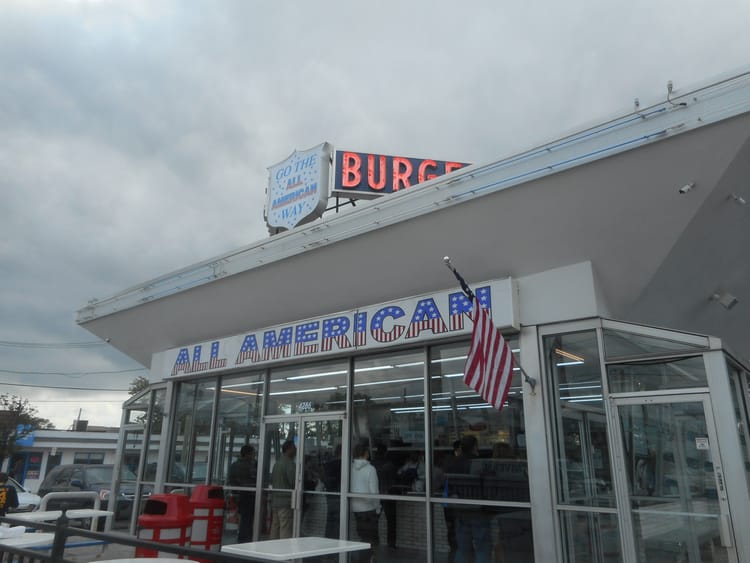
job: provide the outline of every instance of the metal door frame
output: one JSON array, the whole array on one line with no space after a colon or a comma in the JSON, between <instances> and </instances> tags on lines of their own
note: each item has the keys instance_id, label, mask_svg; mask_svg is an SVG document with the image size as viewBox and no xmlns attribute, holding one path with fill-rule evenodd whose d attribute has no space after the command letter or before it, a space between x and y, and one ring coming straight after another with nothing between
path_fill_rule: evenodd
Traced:
<instances>
[{"instance_id":1,"label":"metal door frame","mask_svg":"<svg viewBox=\"0 0 750 563\"><path fill-rule=\"evenodd\" d=\"M265 497L271 490L267 481L267 474L263 466L268 446L266 438L268 424L296 422L297 426L297 437L301 436L297 445L297 459L295 477L295 487L293 495L294 522L293 527L293 537L300 537L302 521L302 502L304 494L304 488L302 483L304 463L299 463L299 460L304 460L304 437L301 432L305 422L324 421L341 421L342 431L341 441L342 447L342 480L344 473L344 446L349 443L348 438L349 428L345 423L346 415L343 411L302 413L287 415L270 415L263 417L260 430L262 439L258 454L258 459L261 471L260 475L261 481L257 490L254 523L253 538L260 537L257 533L261 524L262 507ZM343 504L345 498L342 490L340 495ZM339 522L342 527L345 523L343 517Z\"/></svg>"},{"instance_id":2,"label":"metal door frame","mask_svg":"<svg viewBox=\"0 0 750 563\"><path fill-rule=\"evenodd\" d=\"M616 462L614 466L613 477L616 492L622 542L623 560L628 561L637 561L630 496L626 472L623 439L618 406L683 403L702 403L714 468L714 476L719 504L719 527L722 540L722 546L727 548L730 563L738 563L737 550L723 475L723 462L709 393L704 391L688 392L682 391L673 394L663 394L644 396L623 396L611 395L608 400L609 404L608 415L612 441L611 445Z\"/></svg>"}]
</instances>

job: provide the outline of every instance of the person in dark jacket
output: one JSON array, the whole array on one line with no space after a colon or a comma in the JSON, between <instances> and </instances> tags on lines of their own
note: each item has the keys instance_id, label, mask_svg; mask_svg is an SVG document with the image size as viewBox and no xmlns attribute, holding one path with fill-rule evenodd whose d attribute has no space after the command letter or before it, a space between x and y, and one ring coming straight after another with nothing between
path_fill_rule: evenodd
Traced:
<instances>
[{"instance_id":1,"label":"person in dark jacket","mask_svg":"<svg viewBox=\"0 0 750 563\"><path fill-rule=\"evenodd\" d=\"M475 563L490 563L493 544L490 533L490 518L488 512L479 507L467 505L463 506L458 505L454 510L455 520L455 529L457 549L454 559L455 563L467 563L471 561ZM471 474L471 461L478 457L478 445L476 437L472 435L465 435L461 441L461 453L453 459L447 471L452 474ZM451 488L449 479L449 494Z\"/></svg>"},{"instance_id":2,"label":"person in dark jacket","mask_svg":"<svg viewBox=\"0 0 750 563\"><path fill-rule=\"evenodd\" d=\"M19 503L16 489L12 485L8 485L8 474L3 472L0 475L0 516L5 516L8 509L18 507Z\"/></svg>"},{"instance_id":3,"label":"person in dark jacket","mask_svg":"<svg viewBox=\"0 0 750 563\"><path fill-rule=\"evenodd\" d=\"M233 486L252 487L256 487L257 473L257 466L254 455L254 448L250 445L244 445L240 451L240 456L236 461L231 464L229 471L229 485ZM238 513L240 517L238 532L238 543L248 542L252 540L252 536L255 496L253 491L239 491L237 494Z\"/></svg>"}]
</instances>

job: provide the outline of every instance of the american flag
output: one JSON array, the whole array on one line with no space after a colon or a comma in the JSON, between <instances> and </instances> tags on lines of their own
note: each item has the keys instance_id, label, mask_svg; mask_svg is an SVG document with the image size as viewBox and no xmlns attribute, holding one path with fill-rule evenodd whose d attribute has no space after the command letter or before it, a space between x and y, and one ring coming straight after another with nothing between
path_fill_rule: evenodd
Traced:
<instances>
[{"instance_id":1,"label":"american flag","mask_svg":"<svg viewBox=\"0 0 750 563\"><path fill-rule=\"evenodd\" d=\"M411 338L418 336L421 331L429 329L435 334L439 334L447 331L447 328L437 308L433 299L430 298L419 301L412 318L406 337Z\"/></svg>"},{"instance_id":2,"label":"american flag","mask_svg":"<svg viewBox=\"0 0 750 563\"><path fill-rule=\"evenodd\" d=\"M475 297L473 313L474 324L471 342L465 368L464 382L481 395L483 399L499 411L505 402L511 383L514 363L512 353L507 343L492 322L490 311L481 307L479 300Z\"/></svg>"}]
</instances>

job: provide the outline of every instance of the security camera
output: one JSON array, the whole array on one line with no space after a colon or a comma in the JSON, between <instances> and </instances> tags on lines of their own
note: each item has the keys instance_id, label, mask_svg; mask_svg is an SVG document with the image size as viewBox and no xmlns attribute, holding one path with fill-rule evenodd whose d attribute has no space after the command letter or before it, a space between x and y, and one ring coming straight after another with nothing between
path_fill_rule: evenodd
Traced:
<instances>
[{"instance_id":1,"label":"security camera","mask_svg":"<svg viewBox=\"0 0 750 563\"><path fill-rule=\"evenodd\" d=\"M695 183L694 182L690 182L690 183L684 185L678 189L679 194L685 194L687 193L695 187Z\"/></svg>"}]
</instances>

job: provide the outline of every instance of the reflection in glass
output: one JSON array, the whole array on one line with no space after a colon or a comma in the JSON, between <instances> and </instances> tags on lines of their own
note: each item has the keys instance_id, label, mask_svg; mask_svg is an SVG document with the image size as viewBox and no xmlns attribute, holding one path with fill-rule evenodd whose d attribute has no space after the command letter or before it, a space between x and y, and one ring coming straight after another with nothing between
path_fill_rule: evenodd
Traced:
<instances>
[{"instance_id":1,"label":"reflection in glass","mask_svg":"<svg viewBox=\"0 0 750 563\"><path fill-rule=\"evenodd\" d=\"M653 391L671 389L702 387L707 387L707 379L704 362L702 356L669 360L659 360L651 362L641 362L608 364L607 371L610 393Z\"/></svg>"},{"instance_id":2,"label":"reflection in glass","mask_svg":"<svg viewBox=\"0 0 750 563\"><path fill-rule=\"evenodd\" d=\"M371 458L376 466L380 465L380 489L383 494L406 494L416 496L425 496L424 369L424 354L422 350L404 352L363 357L355 359L353 385L352 438L352 452L356 444L364 442L369 445Z\"/></svg>"},{"instance_id":3,"label":"reflection in glass","mask_svg":"<svg viewBox=\"0 0 750 563\"><path fill-rule=\"evenodd\" d=\"M490 500L529 502L529 491L522 393L522 376L519 369L514 372L506 403L501 411L494 409L462 381L468 343L464 342L432 348L430 356L430 385L432 405L432 427L434 448L433 473L433 495ZM477 444L476 453L464 452L466 459L462 462L456 459L455 443L466 436L475 436ZM509 339L509 344L516 353L517 340Z\"/></svg>"},{"instance_id":4,"label":"reflection in glass","mask_svg":"<svg viewBox=\"0 0 750 563\"><path fill-rule=\"evenodd\" d=\"M529 508L510 508L490 507L478 508L474 506L447 504L434 504L432 510L434 562L439 563L447 563L455 560L458 545L456 535L457 518L465 517L477 512L486 526L485 533L487 546L485 551L489 557L489 561L534 563L531 511Z\"/></svg>"},{"instance_id":5,"label":"reflection in glass","mask_svg":"<svg viewBox=\"0 0 750 563\"><path fill-rule=\"evenodd\" d=\"M657 562L666 561L666 552L672 553L677 560L693 563L728 561L727 549L721 547L720 528L720 510L711 449L702 401L676 403L621 405L618 409L622 433L637 552L641 561Z\"/></svg>"},{"instance_id":6,"label":"reflection in glass","mask_svg":"<svg viewBox=\"0 0 750 563\"><path fill-rule=\"evenodd\" d=\"M708 349L708 339L702 344L693 344L651 336L609 329L603 329L605 356L607 360L670 354Z\"/></svg>"},{"instance_id":7,"label":"reflection in glass","mask_svg":"<svg viewBox=\"0 0 750 563\"><path fill-rule=\"evenodd\" d=\"M549 336L544 341L548 368L555 386L556 442L556 452L558 463L558 501L563 504L594 506L615 506L607 432L607 424L602 395L602 380L599 354L595 330Z\"/></svg>"},{"instance_id":8,"label":"reflection in glass","mask_svg":"<svg viewBox=\"0 0 750 563\"><path fill-rule=\"evenodd\" d=\"M216 391L216 383L214 379L194 383L190 382L182 382L178 384L177 397L174 416L174 432L172 442L172 448L166 482L171 483L192 483L194 471L200 472L201 468L205 468L208 458L210 429L214 398Z\"/></svg>"},{"instance_id":9,"label":"reflection in glass","mask_svg":"<svg viewBox=\"0 0 750 563\"><path fill-rule=\"evenodd\" d=\"M238 458L242 447L247 444L252 445L257 456L259 443L260 423L264 385L264 372L253 372L221 379L217 419L217 426L215 434L215 452L216 458L210 482L223 485L227 484L228 472L231 463ZM206 467L202 465L193 465L193 482L204 482L206 474Z\"/></svg>"},{"instance_id":10,"label":"reflection in glass","mask_svg":"<svg viewBox=\"0 0 750 563\"><path fill-rule=\"evenodd\" d=\"M303 421L304 450L301 469L303 489L302 510L300 526L300 536L310 536L340 538L339 518L340 510L341 466L341 444L343 428L343 420L324 420Z\"/></svg>"},{"instance_id":11,"label":"reflection in glass","mask_svg":"<svg viewBox=\"0 0 750 563\"><path fill-rule=\"evenodd\" d=\"M325 411L340 411L346 409L346 389L348 369L348 360L344 359L322 363L286 368L273 369L271 373L267 414L290 414Z\"/></svg>"},{"instance_id":12,"label":"reflection in glass","mask_svg":"<svg viewBox=\"0 0 750 563\"><path fill-rule=\"evenodd\" d=\"M615 563L623 561L619 536L618 518L616 514L561 511L561 520L564 560L568 563L596 563L600 562Z\"/></svg>"},{"instance_id":13,"label":"reflection in glass","mask_svg":"<svg viewBox=\"0 0 750 563\"><path fill-rule=\"evenodd\" d=\"M379 562L398 561L420 562L427 561L427 543L425 506L423 502L411 502L407 500L393 500L392 505L392 513L398 515L398 524L394 529L394 543L390 545L387 541L388 533L388 520L385 507L377 520L379 543L374 549L374 560ZM356 520L350 506L348 516L348 539L354 541L362 541L357 532Z\"/></svg>"},{"instance_id":14,"label":"reflection in glass","mask_svg":"<svg viewBox=\"0 0 750 563\"><path fill-rule=\"evenodd\" d=\"M750 412L748 409L746 389L748 384L748 374L736 366L727 362L727 366L730 377L730 389L732 398L733 408L736 420L738 435L745 469L746 479L750 487L750 437L747 435L750 430Z\"/></svg>"}]
</instances>

